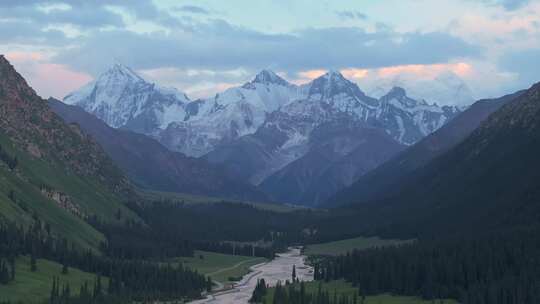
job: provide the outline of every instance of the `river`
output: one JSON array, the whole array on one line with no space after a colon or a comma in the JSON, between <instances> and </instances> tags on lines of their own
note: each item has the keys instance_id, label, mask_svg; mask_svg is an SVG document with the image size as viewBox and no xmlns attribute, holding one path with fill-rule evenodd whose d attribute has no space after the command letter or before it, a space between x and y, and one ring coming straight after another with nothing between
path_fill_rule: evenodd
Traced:
<instances>
[{"instance_id":1,"label":"river","mask_svg":"<svg viewBox=\"0 0 540 304\"><path fill-rule=\"evenodd\" d=\"M204 299L190 302L192 304L202 304L206 303L219 304L247 304L259 279L264 278L267 284L274 286L279 281L284 282L291 279L293 265L296 265L296 273L299 280L304 281L309 281L313 280L313 268L305 264L304 260L305 256L301 255L300 249L296 248L289 248L288 252L280 254L276 258L269 262L250 267L253 271L246 275L230 290L215 293Z\"/></svg>"}]
</instances>

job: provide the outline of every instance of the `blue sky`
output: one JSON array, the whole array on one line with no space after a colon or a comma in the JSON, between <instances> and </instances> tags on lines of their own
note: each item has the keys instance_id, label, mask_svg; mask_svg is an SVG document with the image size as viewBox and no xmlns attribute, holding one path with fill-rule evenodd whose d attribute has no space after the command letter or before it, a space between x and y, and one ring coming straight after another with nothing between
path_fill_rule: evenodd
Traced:
<instances>
[{"instance_id":1,"label":"blue sky","mask_svg":"<svg viewBox=\"0 0 540 304\"><path fill-rule=\"evenodd\" d=\"M403 74L420 79L429 79L448 72L456 74L467 82L477 97L495 96L527 86L540 79L540 0L355 0L314 1L302 0L227 0L174 1L170 0L70 0L1 0L0 5L0 51L10 59L42 96L61 97L85 83L116 61L129 65L150 80L179 88L194 97L209 96L226 88L246 82L260 69L273 69L292 82L301 83L319 75L326 69L338 69L361 86Z\"/></svg>"}]
</instances>

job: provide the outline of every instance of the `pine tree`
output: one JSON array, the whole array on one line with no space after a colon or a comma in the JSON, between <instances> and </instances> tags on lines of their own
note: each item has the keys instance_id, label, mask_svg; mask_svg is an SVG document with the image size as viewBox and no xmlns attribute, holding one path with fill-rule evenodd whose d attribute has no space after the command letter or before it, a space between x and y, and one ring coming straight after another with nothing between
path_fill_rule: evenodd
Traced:
<instances>
[{"instance_id":1,"label":"pine tree","mask_svg":"<svg viewBox=\"0 0 540 304\"><path fill-rule=\"evenodd\" d=\"M296 269L295 265L293 265L292 274L292 281L293 283L296 282Z\"/></svg>"},{"instance_id":2,"label":"pine tree","mask_svg":"<svg viewBox=\"0 0 540 304\"><path fill-rule=\"evenodd\" d=\"M69 300L71 296L70 286L67 282L63 289L61 298L63 303L67 303Z\"/></svg>"},{"instance_id":3,"label":"pine tree","mask_svg":"<svg viewBox=\"0 0 540 304\"><path fill-rule=\"evenodd\" d=\"M4 284L4 285L8 283L10 279L10 275L7 264L6 263L3 259L0 259L0 284Z\"/></svg>"},{"instance_id":4,"label":"pine tree","mask_svg":"<svg viewBox=\"0 0 540 304\"><path fill-rule=\"evenodd\" d=\"M212 281L212 280L208 275L206 283L206 290L207 292L211 292L213 284Z\"/></svg>"},{"instance_id":5,"label":"pine tree","mask_svg":"<svg viewBox=\"0 0 540 304\"><path fill-rule=\"evenodd\" d=\"M10 190L8 194L8 198L13 202L16 202L15 192L12 190Z\"/></svg>"},{"instance_id":6,"label":"pine tree","mask_svg":"<svg viewBox=\"0 0 540 304\"><path fill-rule=\"evenodd\" d=\"M61 273L64 275L67 275L69 271L68 267L66 263L63 263L62 269Z\"/></svg>"},{"instance_id":7,"label":"pine tree","mask_svg":"<svg viewBox=\"0 0 540 304\"><path fill-rule=\"evenodd\" d=\"M12 255L9 259L10 266L11 270L11 276L10 278L12 281L15 280L16 267L15 263L15 259Z\"/></svg>"},{"instance_id":8,"label":"pine tree","mask_svg":"<svg viewBox=\"0 0 540 304\"><path fill-rule=\"evenodd\" d=\"M37 271L37 263L36 258L34 254L35 253L32 253L30 259L30 268L31 272L33 272Z\"/></svg>"},{"instance_id":9,"label":"pine tree","mask_svg":"<svg viewBox=\"0 0 540 304\"><path fill-rule=\"evenodd\" d=\"M59 282L57 279L57 277L53 277L52 289L51 287L51 289L49 302L52 304L56 304L58 302L59 294Z\"/></svg>"},{"instance_id":10,"label":"pine tree","mask_svg":"<svg viewBox=\"0 0 540 304\"><path fill-rule=\"evenodd\" d=\"M115 215L115 216L117 220L121 220L122 218L122 213L121 209L117 209L117 211Z\"/></svg>"}]
</instances>

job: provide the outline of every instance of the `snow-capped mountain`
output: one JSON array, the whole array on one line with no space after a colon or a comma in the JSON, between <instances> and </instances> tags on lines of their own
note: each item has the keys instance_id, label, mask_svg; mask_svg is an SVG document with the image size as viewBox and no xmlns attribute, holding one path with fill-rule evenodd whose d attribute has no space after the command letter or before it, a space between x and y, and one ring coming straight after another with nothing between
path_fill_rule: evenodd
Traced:
<instances>
[{"instance_id":1,"label":"snow-capped mountain","mask_svg":"<svg viewBox=\"0 0 540 304\"><path fill-rule=\"evenodd\" d=\"M327 125L343 125L343 133L347 131L346 125L360 125L364 128L375 128L381 130L392 138L397 144L410 145L436 130L459 113L459 109L452 107L440 107L407 97L405 90L401 88L394 88L379 100L366 96L357 85L346 79L338 72L330 72L300 88L301 98L284 105L267 116L265 122L252 134L240 138L225 145L221 145L205 156L208 161L222 164L237 173L238 177L255 184L259 184L278 171L304 156L320 143L317 139L312 137L312 132Z\"/></svg>"},{"instance_id":2,"label":"snow-capped mountain","mask_svg":"<svg viewBox=\"0 0 540 304\"><path fill-rule=\"evenodd\" d=\"M368 169L377 165L402 147L413 144L442 126L461 111L455 106L439 106L424 100L410 97L405 89L394 86L378 98L369 97L355 84L336 71L331 71L306 84L298 86L290 83L271 71L264 70L242 86L231 88L210 98L191 101L183 94L173 90L166 90L144 80L128 68L116 64L92 83L65 98L66 103L79 105L87 111L94 114L111 126L125 128L154 137L170 149L191 156L200 157L226 168L240 180L259 185L271 176L273 185L288 183L282 178L299 180L295 172L304 164L317 165L317 155L324 151L337 166L343 163L358 167L350 170L351 176L331 190L336 191L349 184ZM323 134L330 125L335 138L341 138L337 144L331 144L328 138L324 140L312 134ZM331 170L329 162L321 162L321 168L314 168L318 173ZM307 179L320 179L319 174L306 174ZM365 136L356 136L348 125ZM300 172L316 172L308 168L302 168ZM323 193L317 199L322 199L332 193ZM307 190L310 181L301 181ZM361 147L371 147L368 153ZM344 126L341 135L339 126ZM396 142L389 145L388 140ZM319 183L314 180L311 185ZM369 158L369 162L362 161Z\"/></svg>"},{"instance_id":3,"label":"snow-capped mountain","mask_svg":"<svg viewBox=\"0 0 540 304\"><path fill-rule=\"evenodd\" d=\"M378 99L369 97L354 83L346 79L338 72L330 72L310 82L307 99L321 101L339 112L348 113L357 120L362 121L371 126L382 128L396 140L404 145L410 145L436 130L453 117L460 111L457 107L431 105L423 100L418 101L407 96L407 92L403 88L395 87L391 88L387 94Z\"/></svg>"},{"instance_id":4,"label":"snow-capped mountain","mask_svg":"<svg viewBox=\"0 0 540 304\"><path fill-rule=\"evenodd\" d=\"M302 97L302 92L300 88L289 83L271 71L264 70L257 75L253 81L247 83L240 87L231 88L219 94L212 98L195 101L187 105L186 110L187 114L185 118L181 118L167 127L160 135L160 141L170 148L192 156L201 156L211 151L219 145L229 142L242 136L255 133L260 126L264 123L268 114L293 101Z\"/></svg>"},{"instance_id":5,"label":"snow-capped mountain","mask_svg":"<svg viewBox=\"0 0 540 304\"><path fill-rule=\"evenodd\" d=\"M184 106L189 102L189 98L183 93L173 88L165 88L146 81L129 68L120 64L115 64L95 80L77 91L70 94L63 99L64 103L79 106L98 117L114 128L124 127L140 133L153 134L169 125L174 120L185 115Z\"/></svg>"},{"instance_id":6,"label":"snow-capped mountain","mask_svg":"<svg viewBox=\"0 0 540 304\"><path fill-rule=\"evenodd\" d=\"M475 101L474 94L465 82L453 72L446 72L439 75L433 79L425 80L406 74L399 75L392 78L377 79L365 84L367 95L377 98L384 96L392 87L401 87L405 89L410 97L417 100L424 100L441 105L452 105L467 106L471 104Z\"/></svg>"},{"instance_id":7,"label":"snow-capped mountain","mask_svg":"<svg viewBox=\"0 0 540 304\"><path fill-rule=\"evenodd\" d=\"M399 142L408 145L412 144L441 126L458 111L453 107L441 107L406 97L403 90L393 89L387 94L378 99L367 96L356 84L346 79L339 72L331 71L307 84L300 86L293 85L271 71L265 70L256 75L253 80L239 87L231 88L211 98L192 101L184 94L174 89L166 89L146 81L127 67L116 64L93 82L66 97L63 102L80 106L115 128L121 127L155 137L172 150L179 151L191 156L201 156L224 144L246 135L253 134L265 123L269 114L275 111L294 111L300 104L292 104L299 100L322 102L336 111L347 113L359 120L382 128ZM301 115L305 109L300 109Z\"/></svg>"}]
</instances>

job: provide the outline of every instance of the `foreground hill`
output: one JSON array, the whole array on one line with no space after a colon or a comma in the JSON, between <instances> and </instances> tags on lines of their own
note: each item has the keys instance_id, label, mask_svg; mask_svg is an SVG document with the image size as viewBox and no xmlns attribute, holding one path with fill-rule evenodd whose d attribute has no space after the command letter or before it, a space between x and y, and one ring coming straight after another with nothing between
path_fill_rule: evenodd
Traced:
<instances>
[{"instance_id":1,"label":"foreground hill","mask_svg":"<svg viewBox=\"0 0 540 304\"><path fill-rule=\"evenodd\" d=\"M49 106L68 123L77 123L84 132L95 138L117 165L136 183L145 188L161 191L185 193L255 201L261 201L266 200L266 196L251 185L241 183L234 180L223 170L202 160L186 156L178 152L171 152L157 141L144 135L127 130L112 128L99 119L76 106L68 105L54 99L49 99Z\"/></svg>"},{"instance_id":2,"label":"foreground hill","mask_svg":"<svg viewBox=\"0 0 540 304\"><path fill-rule=\"evenodd\" d=\"M62 119L49 109L47 102L39 97L3 56L0 56L0 142L1 148L0 177L0 214L6 219L28 224L37 217L51 225L53 231L84 246L96 247L104 237L84 221L95 215L106 221L112 222L116 221L114 215L120 210L127 216L135 216L122 204L135 196L130 184L97 144L89 137L83 134L79 128L65 124Z\"/></svg>"}]
</instances>

